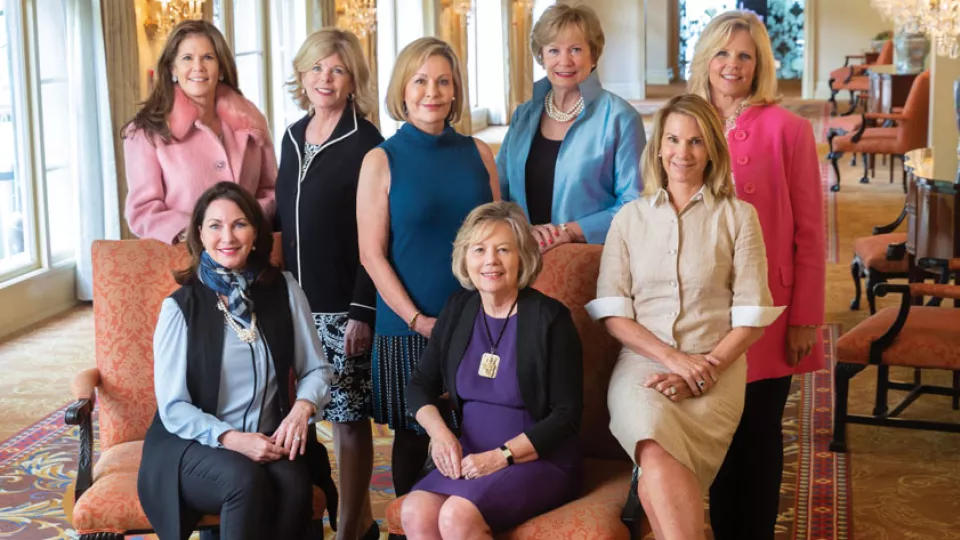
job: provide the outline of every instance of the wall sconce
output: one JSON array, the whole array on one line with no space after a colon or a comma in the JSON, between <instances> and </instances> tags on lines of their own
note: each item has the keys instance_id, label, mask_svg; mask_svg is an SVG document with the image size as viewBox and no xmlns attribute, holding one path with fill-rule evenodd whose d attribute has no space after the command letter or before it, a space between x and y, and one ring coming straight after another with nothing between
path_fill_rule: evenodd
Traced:
<instances>
[{"instance_id":1,"label":"wall sconce","mask_svg":"<svg viewBox=\"0 0 960 540\"><path fill-rule=\"evenodd\" d=\"M472 9L472 0L452 0L451 6L454 12L460 15L468 17L471 13Z\"/></svg>"},{"instance_id":2,"label":"wall sconce","mask_svg":"<svg viewBox=\"0 0 960 540\"><path fill-rule=\"evenodd\" d=\"M204 0L154 0L149 3L144 23L144 28L147 38L152 41L165 38L176 25L185 20L202 19L202 7Z\"/></svg>"}]
</instances>

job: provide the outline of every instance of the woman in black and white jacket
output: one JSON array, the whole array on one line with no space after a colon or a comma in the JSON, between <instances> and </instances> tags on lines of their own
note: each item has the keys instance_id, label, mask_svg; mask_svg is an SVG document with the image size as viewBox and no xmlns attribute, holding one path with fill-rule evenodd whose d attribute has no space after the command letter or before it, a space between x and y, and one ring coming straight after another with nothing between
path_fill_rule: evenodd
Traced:
<instances>
[{"instance_id":1,"label":"woman in black and white jacket","mask_svg":"<svg viewBox=\"0 0 960 540\"><path fill-rule=\"evenodd\" d=\"M375 107L376 100L358 38L351 33L331 28L318 31L307 38L294 59L294 73L288 85L295 100L308 113L289 127L283 137L276 191L277 208L275 229L281 232L285 267L297 278L308 299L326 355L334 367L331 401L323 411L323 418L332 422L340 477L341 518L338 540L379 538L379 530L372 517L368 489L372 472L373 449L370 422L372 383L369 351L375 314L376 289L360 263L355 209L358 175L365 154L384 140L377 128L364 117Z\"/></svg>"}]
</instances>

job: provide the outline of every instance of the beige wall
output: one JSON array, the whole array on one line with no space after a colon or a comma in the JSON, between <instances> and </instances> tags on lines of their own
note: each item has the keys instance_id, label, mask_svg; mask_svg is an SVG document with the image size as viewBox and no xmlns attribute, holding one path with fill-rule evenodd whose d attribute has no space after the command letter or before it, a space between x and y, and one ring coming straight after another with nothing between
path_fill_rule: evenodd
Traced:
<instances>
[{"instance_id":1,"label":"beige wall","mask_svg":"<svg viewBox=\"0 0 960 540\"><path fill-rule=\"evenodd\" d=\"M596 11L603 27L606 41L604 53L599 62L598 71L604 88L626 99L643 99L645 95L645 84L646 72L644 2L636 0L591 0L587 3ZM578 0L564 0L568 3L578 3Z\"/></svg>"},{"instance_id":2,"label":"beige wall","mask_svg":"<svg viewBox=\"0 0 960 540\"><path fill-rule=\"evenodd\" d=\"M939 180L954 180L958 169L958 138L956 114L954 107L954 83L960 76L960 60L937 56L933 52L929 57L931 76L931 105L928 132L928 145L935 149L935 178Z\"/></svg>"},{"instance_id":3,"label":"beige wall","mask_svg":"<svg viewBox=\"0 0 960 540\"><path fill-rule=\"evenodd\" d=\"M668 84L673 76L671 57L671 14L670 5L675 4L678 0L646 0L646 45L645 49L646 65L646 76L647 84L661 85Z\"/></svg>"},{"instance_id":4,"label":"beige wall","mask_svg":"<svg viewBox=\"0 0 960 540\"><path fill-rule=\"evenodd\" d=\"M891 25L882 19L877 11L870 6L869 0L808 0L808 3L816 2L814 17L815 31L812 70L816 74L815 87L815 96L821 100L830 97L828 84L830 71L843 65L845 55L861 53L863 49L868 48L873 37L882 30L891 29Z\"/></svg>"}]
</instances>

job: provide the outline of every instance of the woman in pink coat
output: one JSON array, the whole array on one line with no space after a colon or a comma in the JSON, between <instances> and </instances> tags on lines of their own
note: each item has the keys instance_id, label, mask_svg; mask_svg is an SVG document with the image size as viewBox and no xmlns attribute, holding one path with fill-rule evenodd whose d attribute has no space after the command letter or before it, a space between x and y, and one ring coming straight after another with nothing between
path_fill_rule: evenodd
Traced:
<instances>
[{"instance_id":1,"label":"woman in pink coat","mask_svg":"<svg viewBox=\"0 0 960 540\"><path fill-rule=\"evenodd\" d=\"M775 305L787 307L785 315L767 328L762 338L747 351L748 379L743 416L723 465L711 489L711 520L715 539L773 539L778 510L783 458L781 423L793 375L823 368L824 354L818 330L824 319L825 257L823 217L823 197L816 146L810 122L778 106L775 60L768 35L763 23L751 12L732 11L716 16L704 30L696 46L687 90L710 100L724 120L737 196L757 208L767 253L769 286Z\"/></svg>"},{"instance_id":2,"label":"woman in pink coat","mask_svg":"<svg viewBox=\"0 0 960 540\"><path fill-rule=\"evenodd\" d=\"M181 238L195 204L201 194L219 181L236 182L256 197L269 223L274 215L274 189L277 173L276 159L266 120L261 112L240 94L235 60L223 36L216 27L205 21L191 20L179 24L171 33L157 63L155 87L140 110L123 131L128 192L125 213L131 231L140 238L153 238L173 244Z\"/></svg>"}]
</instances>

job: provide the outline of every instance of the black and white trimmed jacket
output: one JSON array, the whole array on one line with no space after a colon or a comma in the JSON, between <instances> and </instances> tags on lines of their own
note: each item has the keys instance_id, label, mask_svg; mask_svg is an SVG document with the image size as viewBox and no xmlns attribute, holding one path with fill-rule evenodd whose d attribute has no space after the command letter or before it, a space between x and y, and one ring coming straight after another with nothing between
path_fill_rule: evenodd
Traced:
<instances>
[{"instance_id":1,"label":"black and white trimmed jacket","mask_svg":"<svg viewBox=\"0 0 960 540\"><path fill-rule=\"evenodd\" d=\"M375 126L363 118L349 104L329 138L324 143L303 174L305 132L312 115L308 114L287 128L282 139L280 161L276 189L277 212L274 226L282 235L285 269L296 277L305 293L313 313L349 313L349 318L373 325L375 317L376 289L371 279L360 264L356 215L356 201L359 172L365 155L384 140Z\"/></svg>"}]
</instances>

